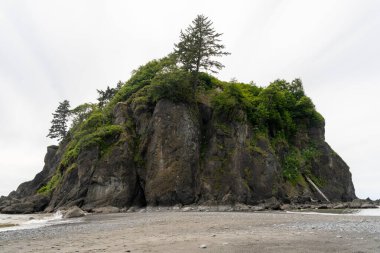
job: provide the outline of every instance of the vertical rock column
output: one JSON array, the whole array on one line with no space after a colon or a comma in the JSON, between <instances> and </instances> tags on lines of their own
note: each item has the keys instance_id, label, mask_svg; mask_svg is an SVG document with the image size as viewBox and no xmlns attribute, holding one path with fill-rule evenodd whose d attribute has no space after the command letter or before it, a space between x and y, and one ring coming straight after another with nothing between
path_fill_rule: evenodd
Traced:
<instances>
[{"instance_id":1,"label":"vertical rock column","mask_svg":"<svg viewBox=\"0 0 380 253\"><path fill-rule=\"evenodd\" d=\"M157 103L154 111L150 126L150 133L146 159L146 177L145 194L148 205L170 205L179 203L184 204L189 204L194 202L196 195L196 176L199 165L199 124L196 115L191 110L190 105L180 104L176 104L167 100L162 100Z\"/></svg>"}]
</instances>

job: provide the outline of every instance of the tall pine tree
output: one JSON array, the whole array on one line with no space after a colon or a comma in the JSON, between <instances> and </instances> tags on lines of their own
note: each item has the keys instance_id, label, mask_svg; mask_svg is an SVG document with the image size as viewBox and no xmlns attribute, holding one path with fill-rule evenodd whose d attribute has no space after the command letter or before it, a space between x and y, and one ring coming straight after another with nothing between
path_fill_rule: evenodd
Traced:
<instances>
[{"instance_id":1,"label":"tall pine tree","mask_svg":"<svg viewBox=\"0 0 380 253\"><path fill-rule=\"evenodd\" d=\"M224 55L229 55L230 53L223 51L225 47L219 38L222 34L216 32L212 26L214 24L208 18L203 15L198 15L192 22L192 23L185 31L180 33L180 42L174 45L174 52L177 57L177 61L181 64L184 69L192 73L194 78L193 83L193 91L195 92L198 82L198 76L201 69L215 73L218 72L214 69L220 70L225 66L221 63L211 58L214 57L220 57Z\"/></svg>"},{"instance_id":2,"label":"tall pine tree","mask_svg":"<svg viewBox=\"0 0 380 253\"><path fill-rule=\"evenodd\" d=\"M63 102L60 102L58 107L54 113L51 115L53 115L53 119L51 122L52 124L49 130L49 132L47 136L48 137L52 139L58 139L58 141L61 141L67 134L67 125L68 119L70 115L70 105L68 100L64 100Z\"/></svg>"}]
</instances>

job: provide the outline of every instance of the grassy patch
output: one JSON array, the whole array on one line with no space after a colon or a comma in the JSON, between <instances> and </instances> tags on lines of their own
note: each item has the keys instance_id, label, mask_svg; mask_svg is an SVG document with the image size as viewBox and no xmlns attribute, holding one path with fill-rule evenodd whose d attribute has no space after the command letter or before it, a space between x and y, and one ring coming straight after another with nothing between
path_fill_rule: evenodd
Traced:
<instances>
[{"instance_id":1,"label":"grassy patch","mask_svg":"<svg viewBox=\"0 0 380 253\"><path fill-rule=\"evenodd\" d=\"M53 191L61 180L62 178L62 176L58 171L50 180L45 186L43 186L39 189L38 189L37 193L47 195L53 192Z\"/></svg>"}]
</instances>

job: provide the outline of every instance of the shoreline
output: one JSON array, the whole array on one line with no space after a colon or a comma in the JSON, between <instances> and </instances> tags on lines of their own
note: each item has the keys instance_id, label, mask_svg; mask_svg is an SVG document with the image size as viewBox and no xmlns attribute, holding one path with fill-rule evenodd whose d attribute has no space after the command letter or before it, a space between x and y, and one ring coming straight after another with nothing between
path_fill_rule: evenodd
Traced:
<instances>
[{"instance_id":1,"label":"shoreline","mask_svg":"<svg viewBox=\"0 0 380 253\"><path fill-rule=\"evenodd\" d=\"M151 212L142 212L121 213L109 214L90 214L80 218L80 222L57 224L41 228L0 232L0 252L58 252L112 252L240 252L380 252L380 217L371 217L339 215L332 216L324 215L310 215L301 213L290 213L274 211L262 212L177 212L169 211Z\"/></svg>"},{"instance_id":2,"label":"shoreline","mask_svg":"<svg viewBox=\"0 0 380 253\"><path fill-rule=\"evenodd\" d=\"M277 209L272 209L262 206L253 206L241 204L235 205L218 205L206 206L202 205L174 206L158 206L132 207L128 209L122 209L111 206L97 208L89 210L86 212L75 206L75 207L81 214L68 217L64 216L73 208L59 208L56 212L52 213L44 212L28 214L0 214L0 233L8 230L29 229L54 225L58 223L70 223L76 221L73 218L96 214L134 213L146 213L165 212L169 213L174 212L221 212L238 213L266 213L270 212L277 213L291 213L296 214L300 213L310 215L323 215L364 216L380 216L380 206L375 206L364 208L349 208L346 204L345 208L331 208L335 206L330 204L329 206L322 204L314 205L284 205Z\"/></svg>"},{"instance_id":3,"label":"shoreline","mask_svg":"<svg viewBox=\"0 0 380 253\"><path fill-rule=\"evenodd\" d=\"M211 211L258 211L273 210L292 211L306 209L334 209L338 210L353 209L375 209L380 208L380 200L360 199L355 199L348 202L334 201L330 202L322 201L315 201L311 200L298 202L294 202L277 199L273 197L254 204L235 203L229 204L220 204L212 202L196 203L190 204L188 205L176 204L164 206L132 206L126 207L104 206L98 206L86 205L81 208L86 212L93 213L98 213L98 210L108 209L112 209L112 212L126 212L144 209L151 210L161 209L166 210L178 210L193 211L195 210L202 211L207 209ZM11 207L11 204L3 202L3 206L0 206L0 214L47 214L62 210L67 210L69 206L62 206L54 208L48 207L41 211L35 212L31 212L27 209L8 210L7 207Z\"/></svg>"}]
</instances>

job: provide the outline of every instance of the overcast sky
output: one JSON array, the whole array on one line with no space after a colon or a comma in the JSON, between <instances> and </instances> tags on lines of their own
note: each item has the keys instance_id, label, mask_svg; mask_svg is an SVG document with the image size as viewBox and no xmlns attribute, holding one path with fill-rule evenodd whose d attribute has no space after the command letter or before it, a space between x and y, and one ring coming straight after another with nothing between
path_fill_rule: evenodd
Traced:
<instances>
[{"instance_id":1,"label":"overcast sky","mask_svg":"<svg viewBox=\"0 0 380 253\"><path fill-rule=\"evenodd\" d=\"M115 86L118 80L127 81L132 70L152 59L162 57L171 52L181 29L186 28L197 14L204 14L212 20L217 31L224 33L222 39L231 55L222 60L226 67L217 76L225 81L234 78L246 82L252 81L263 87L279 77L289 80L299 77L303 80L304 88L326 120L326 140L332 147L350 166L356 191L358 197L380 198L380 98L380 1L375 0L355 1L313 0L209 1L202 0L102 1L76 1L32 0L28 1L0 0L0 195L6 195L24 181L33 179L34 175L42 169L46 146L56 143L45 137L50 126L51 116L60 101L68 99L73 106L86 102L94 102L97 96L96 89L104 89L107 85Z\"/></svg>"}]
</instances>

